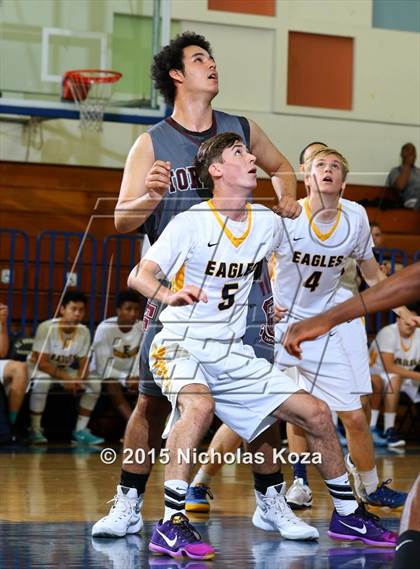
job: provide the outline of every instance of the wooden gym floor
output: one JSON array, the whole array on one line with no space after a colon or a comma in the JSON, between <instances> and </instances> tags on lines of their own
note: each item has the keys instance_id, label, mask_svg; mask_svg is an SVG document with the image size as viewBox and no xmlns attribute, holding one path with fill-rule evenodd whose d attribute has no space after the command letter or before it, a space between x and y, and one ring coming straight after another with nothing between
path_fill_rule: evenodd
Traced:
<instances>
[{"instance_id":1,"label":"wooden gym floor","mask_svg":"<svg viewBox=\"0 0 420 569\"><path fill-rule=\"evenodd\" d=\"M147 547L153 524L163 513L163 465L156 465L148 484L143 512L146 523L142 534L119 539L92 539L90 534L91 524L108 511L119 477L120 454L113 465L102 464L100 457L101 448L92 448L52 445L45 447L0 448L0 569L64 568L139 569L147 568L188 569L211 569L215 568L254 569L382 568L391 567L394 551L329 540L326 534L331 510L331 502L317 473L312 466L309 471L310 483L314 493L314 507L301 515L305 520L317 526L321 535L319 542L309 543L283 540L276 534L262 531L252 526L251 519L254 508L254 494L249 466L241 465L224 466L220 474L213 480L212 489L215 496L210 516L194 520L196 527L218 550L213 562L187 561L175 561L165 557L149 556ZM380 450L377 462L381 480L392 478L394 487L407 492L420 469L420 447L410 446L401 455ZM400 512L376 509L389 529L397 530ZM291 478L290 466L286 465L283 470L287 481Z\"/></svg>"}]
</instances>

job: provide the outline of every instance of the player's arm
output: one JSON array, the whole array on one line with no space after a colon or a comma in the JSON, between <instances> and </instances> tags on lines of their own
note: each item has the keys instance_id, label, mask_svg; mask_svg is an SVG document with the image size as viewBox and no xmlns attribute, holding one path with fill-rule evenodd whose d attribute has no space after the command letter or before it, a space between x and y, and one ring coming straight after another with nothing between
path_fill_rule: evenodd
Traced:
<instances>
[{"instance_id":1,"label":"player's arm","mask_svg":"<svg viewBox=\"0 0 420 569\"><path fill-rule=\"evenodd\" d=\"M363 260L358 263L363 277L369 286L372 287L389 278L382 270L374 257L373 257L368 260ZM403 319L417 326L420 325L420 317L414 316L404 305L393 309L396 314Z\"/></svg>"},{"instance_id":2,"label":"player's arm","mask_svg":"<svg viewBox=\"0 0 420 569\"><path fill-rule=\"evenodd\" d=\"M74 379L65 369L61 368L54 362L50 362L50 354L46 353L41 353L33 351L32 354L32 362L37 365L38 369L56 379L64 382L68 381L72 381Z\"/></svg>"},{"instance_id":3,"label":"player's arm","mask_svg":"<svg viewBox=\"0 0 420 569\"><path fill-rule=\"evenodd\" d=\"M170 162L155 161L154 151L151 138L148 133L144 133L135 142L128 155L125 167L118 200L114 214L115 225L118 232L125 233L135 230L142 225L159 204L170 187Z\"/></svg>"},{"instance_id":4,"label":"player's arm","mask_svg":"<svg viewBox=\"0 0 420 569\"><path fill-rule=\"evenodd\" d=\"M256 157L256 163L260 167L272 178L272 182L279 202L277 212L284 217L297 218L301 210L301 206L296 201L296 178L292 166L282 153L281 154L261 128L253 121L249 119L250 129L250 150Z\"/></svg>"},{"instance_id":5,"label":"player's arm","mask_svg":"<svg viewBox=\"0 0 420 569\"><path fill-rule=\"evenodd\" d=\"M80 381L84 381L87 379L89 371L89 360L88 356L84 356L80 358L78 358L79 372L79 377Z\"/></svg>"},{"instance_id":6,"label":"player's arm","mask_svg":"<svg viewBox=\"0 0 420 569\"><path fill-rule=\"evenodd\" d=\"M203 291L199 287L192 285L188 285L184 287L177 292L173 292L167 287L161 284L157 277L162 273L161 267L154 261L147 259L143 259L131 272L128 279L128 286L136 290L151 300L155 300L160 303L172 306L182 306L201 301L207 302L207 297Z\"/></svg>"},{"instance_id":7,"label":"player's arm","mask_svg":"<svg viewBox=\"0 0 420 569\"><path fill-rule=\"evenodd\" d=\"M7 326L8 308L6 305L0 303L0 358L4 358L7 354L9 349L9 339L7 330Z\"/></svg>"},{"instance_id":8,"label":"player's arm","mask_svg":"<svg viewBox=\"0 0 420 569\"><path fill-rule=\"evenodd\" d=\"M291 354L299 357L301 353L300 342L312 340L326 333L335 326L349 320L375 312L389 309L402 304L416 302L420 297L419 283L420 279L420 262L417 262L359 294L319 315L294 324L288 328L287 334L284 343L286 350Z\"/></svg>"},{"instance_id":9,"label":"player's arm","mask_svg":"<svg viewBox=\"0 0 420 569\"><path fill-rule=\"evenodd\" d=\"M415 372L417 371L407 369L395 363L394 357L394 353L385 352L381 352L382 363L385 370L388 374L395 374L401 376L401 378L407 378L415 380L420 382L420 372Z\"/></svg>"}]
</instances>

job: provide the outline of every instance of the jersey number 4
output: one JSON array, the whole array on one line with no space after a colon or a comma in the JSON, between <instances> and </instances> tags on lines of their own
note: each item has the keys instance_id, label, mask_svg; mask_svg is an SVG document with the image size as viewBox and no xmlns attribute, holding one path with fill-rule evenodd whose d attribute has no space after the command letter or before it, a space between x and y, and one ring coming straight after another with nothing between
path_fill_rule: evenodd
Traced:
<instances>
[{"instance_id":1,"label":"jersey number 4","mask_svg":"<svg viewBox=\"0 0 420 569\"><path fill-rule=\"evenodd\" d=\"M218 304L219 310L226 310L232 307L235 301L235 295L239 287L239 283L228 283L230 284L225 284L222 290L221 295L224 301Z\"/></svg>"},{"instance_id":2,"label":"jersey number 4","mask_svg":"<svg viewBox=\"0 0 420 569\"><path fill-rule=\"evenodd\" d=\"M319 285L322 272L320 271L314 271L303 284L303 287L310 289L310 292L314 292Z\"/></svg>"}]
</instances>

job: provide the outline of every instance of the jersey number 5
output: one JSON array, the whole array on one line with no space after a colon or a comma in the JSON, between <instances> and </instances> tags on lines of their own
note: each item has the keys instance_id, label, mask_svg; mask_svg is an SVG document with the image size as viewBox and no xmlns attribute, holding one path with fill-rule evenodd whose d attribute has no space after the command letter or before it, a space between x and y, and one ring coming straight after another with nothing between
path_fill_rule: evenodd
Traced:
<instances>
[{"instance_id":1,"label":"jersey number 5","mask_svg":"<svg viewBox=\"0 0 420 569\"><path fill-rule=\"evenodd\" d=\"M218 304L219 310L226 310L233 306L235 299L235 295L239 287L239 283L230 283L224 285L221 295L224 301Z\"/></svg>"},{"instance_id":2,"label":"jersey number 5","mask_svg":"<svg viewBox=\"0 0 420 569\"><path fill-rule=\"evenodd\" d=\"M303 286L310 289L310 292L314 292L319 285L320 280L322 273L321 271L314 271L303 284Z\"/></svg>"}]
</instances>

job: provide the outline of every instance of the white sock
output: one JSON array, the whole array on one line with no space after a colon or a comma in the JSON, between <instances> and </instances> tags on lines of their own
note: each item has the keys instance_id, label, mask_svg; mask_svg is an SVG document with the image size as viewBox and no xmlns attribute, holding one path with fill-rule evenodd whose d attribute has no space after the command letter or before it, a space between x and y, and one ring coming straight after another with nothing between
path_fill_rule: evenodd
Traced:
<instances>
[{"instance_id":1,"label":"white sock","mask_svg":"<svg viewBox=\"0 0 420 569\"><path fill-rule=\"evenodd\" d=\"M396 413L389 413L385 412L384 415L384 432L386 432L388 428L393 428L395 424L395 421Z\"/></svg>"},{"instance_id":2,"label":"white sock","mask_svg":"<svg viewBox=\"0 0 420 569\"><path fill-rule=\"evenodd\" d=\"M188 487L188 482L181 480L169 480L164 482L164 489L165 509L163 521L164 522L168 521L175 514L185 514L185 498Z\"/></svg>"},{"instance_id":3,"label":"white sock","mask_svg":"<svg viewBox=\"0 0 420 569\"><path fill-rule=\"evenodd\" d=\"M358 507L358 504L355 498L351 487L349 481L347 473L330 480L325 480L328 489L334 504L334 506L338 514L342 516L346 516L355 512Z\"/></svg>"},{"instance_id":4,"label":"white sock","mask_svg":"<svg viewBox=\"0 0 420 569\"><path fill-rule=\"evenodd\" d=\"M90 418L90 417L79 415L77 421L75 429L76 432L82 430L86 428L89 422Z\"/></svg>"},{"instance_id":5,"label":"white sock","mask_svg":"<svg viewBox=\"0 0 420 569\"><path fill-rule=\"evenodd\" d=\"M206 486L210 486L210 481L211 483L212 476L206 473L203 469L203 467L200 467L195 476L191 484L191 486L195 486L199 484L205 485Z\"/></svg>"},{"instance_id":6,"label":"white sock","mask_svg":"<svg viewBox=\"0 0 420 569\"><path fill-rule=\"evenodd\" d=\"M379 410L375 409L372 409L371 412L370 428L375 428L377 425L377 423L379 415Z\"/></svg>"},{"instance_id":7,"label":"white sock","mask_svg":"<svg viewBox=\"0 0 420 569\"><path fill-rule=\"evenodd\" d=\"M335 411L331 411L332 421L335 427L338 427L338 416L336 412Z\"/></svg>"},{"instance_id":8,"label":"white sock","mask_svg":"<svg viewBox=\"0 0 420 569\"><path fill-rule=\"evenodd\" d=\"M33 414L33 413L30 415L31 429L34 432L40 432L41 430L41 423L42 415L40 414Z\"/></svg>"},{"instance_id":9,"label":"white sock","mask_svg":"<svg viewBox=\"0 0 420 569\"><path fill-rule=\"evenodd\" d=\"M376 465L372 470L363 472L359 471L360 477L368 495L375 491L379 483Z\"/></svg>"}]
</instances>

